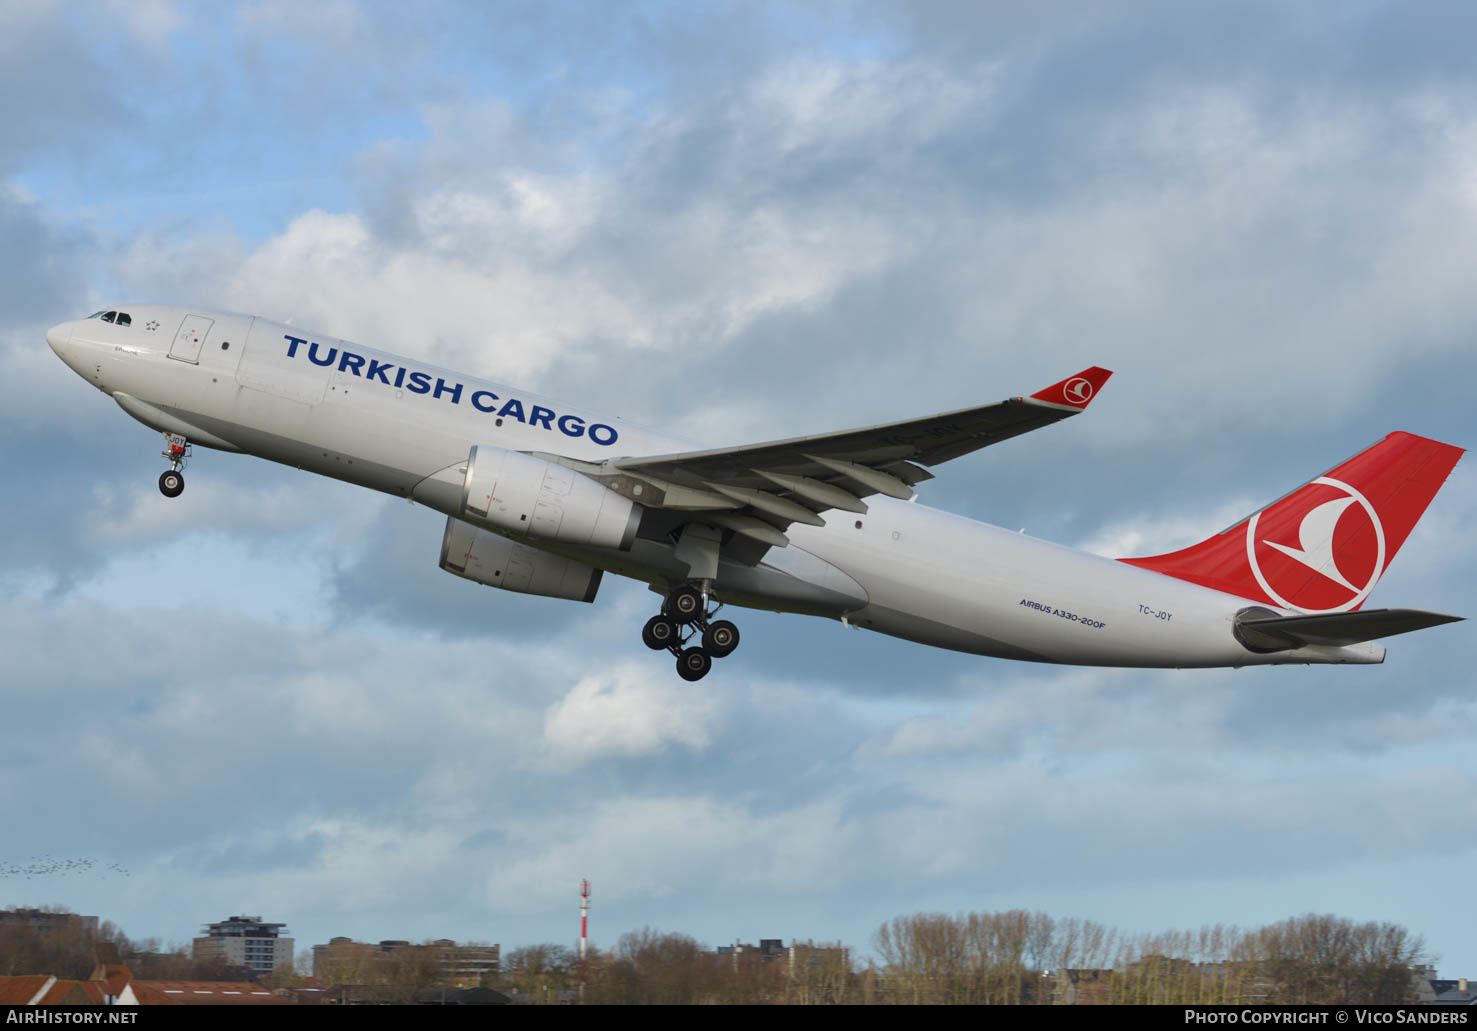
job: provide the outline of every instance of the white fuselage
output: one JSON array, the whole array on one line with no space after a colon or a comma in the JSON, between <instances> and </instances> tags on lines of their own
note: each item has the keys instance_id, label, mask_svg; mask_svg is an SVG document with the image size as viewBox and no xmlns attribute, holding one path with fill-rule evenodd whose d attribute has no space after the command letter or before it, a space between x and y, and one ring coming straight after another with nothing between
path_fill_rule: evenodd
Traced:
<instances>
[{"instance_id":1,"label":"white fuselage","mask_svg":"<svg viewBox=\"0 0 1477 1031\"><path fill-rule=\"evenodd\" d=\"M161 431L183 433L192 443L239 451L418 501L457 516L461 478L471 446L486 445L589 461L687 451L694 443L643 429L610 416L271 321L228 313L158 306L132 306L127 328L89 319L56 326L47 339L64 361L141 421ZM1266 655L1248 650L1232 634L1233 617L1251 601L916 504L874 496L865 515L829 510L824 527L790 526L790 547L772 547L757 565L722 561L713 587L719 597L734 604L842 618L855 625L921 643L983 655L1071 664L1138 667L1196 667L1283 663L1383 661L1384 649L1375 644L1305 647ZM660 586L683 576L669 539L642 536L629 551L558 548L596 566ZM192 353L182 323L191 315L211 323Z\"/></svg>"}]
</instances>

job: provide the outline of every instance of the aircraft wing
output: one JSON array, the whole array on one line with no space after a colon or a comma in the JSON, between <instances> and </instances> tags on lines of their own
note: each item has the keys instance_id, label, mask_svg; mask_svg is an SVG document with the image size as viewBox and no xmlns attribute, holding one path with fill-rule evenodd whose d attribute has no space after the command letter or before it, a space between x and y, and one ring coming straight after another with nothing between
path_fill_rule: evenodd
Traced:
<instances>
[{"instance_id":1,"label":"aircraft wing","mask_svg":"<svg viewBox=\"0 0 1477 1031\"><path fill-rule=\"evenodd\" d=\"M606 482L624 494L637 482L648 488L630 495L650 507L708 511L713 521L772 545L788 543L780 532L792 522L824 525L818 513L834 508L862 514L868 510L861 498L878 493L901 499L912 498L912 485L933 477L923 466L935 465L1082 412L1112 372L1094 366L1027 397L1010 398L999 403L871 427L730 448L610 460L603 464Z\"/></svg>"}]
</instances>

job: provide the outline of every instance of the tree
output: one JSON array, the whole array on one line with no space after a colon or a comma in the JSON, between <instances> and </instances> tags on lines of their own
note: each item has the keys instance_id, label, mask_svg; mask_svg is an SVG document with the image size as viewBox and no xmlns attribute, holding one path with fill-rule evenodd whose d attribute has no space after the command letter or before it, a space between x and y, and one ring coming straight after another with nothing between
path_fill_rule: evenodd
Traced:
<instances>
[{"instance_id":1,"label":"tree","mask_svg":"<svg viewBox=\"0 0 1477 1031\"><path fill-rule=\"evenodd\" d=\"M500 983L504 988L545 1001L550 994L575 988L578 984L578 959L570 949L554 943L541 943L513 949L502 958Z\"/></svg>"},{"instance_id":2,"label":"tree","mask_svg":"<svg viewBox=\"0 0 1477 1031\"><path fill-rule=\"evenodd\" d=\"M0 927L0 975L47 973L68 979L86 979L97 965L99 946L112 946L125 955L130 947L126 935L108 920L95 925L60 906L45 906L34 909L14 912L34 915L35 923L9 923Z\"/></svg>"},{"instance_id":3,"label":"tree","mask_svg":"<svg viewBox=\"0 0 1477 1031\"><path fill-rule=\"evenodd\" d=\"M1268 1001L1297 1004L1347 1004L1394 1003L1408 1000L1411 989L1411 969L1427 959L1423 939L1394 924L1358 923L1330 915L1309 914L1264 927L1256 935L1253 949L1262 975L1269 985Z\"/></svg>"}]
</instances>

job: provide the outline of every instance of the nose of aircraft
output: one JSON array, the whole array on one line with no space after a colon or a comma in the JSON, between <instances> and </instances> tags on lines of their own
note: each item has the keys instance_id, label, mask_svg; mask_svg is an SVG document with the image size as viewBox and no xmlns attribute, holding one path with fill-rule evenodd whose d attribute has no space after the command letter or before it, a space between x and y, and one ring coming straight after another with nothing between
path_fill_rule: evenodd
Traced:
<instances>
[{"instance_id":1,"label":"nose of aircraft","mask_svg":"<svg viewBox=\"0 0 1477 1031\"><path fill-rule=\"evenodd\" d=\"M74 327L72 322L66 322L52 327L46 331L46 338L49 345L56 354L65 360L64 348L70 343Z\"/></svg>"}]
</instances>

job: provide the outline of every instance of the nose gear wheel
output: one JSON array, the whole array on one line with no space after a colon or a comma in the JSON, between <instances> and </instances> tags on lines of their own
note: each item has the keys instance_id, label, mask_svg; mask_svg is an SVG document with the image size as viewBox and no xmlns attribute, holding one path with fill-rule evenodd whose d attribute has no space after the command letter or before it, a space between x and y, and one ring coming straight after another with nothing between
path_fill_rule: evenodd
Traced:
<instances>
[{"instance_id":1,"label":"nose gear wheel","mask_svg":"<svg viewBox=\"0 0 1477 1031\"><path fill-rule=\"evenodd\" d=\"M159 476L158 484L160 492L167 498L173 498L179 496L184 488L184 479L182 473L174 470L167 470Z\"/></svg>"},{"instance_id":2,"label":"nose gear wheel","mask_svg":"<svg viewBox=\"0 0 1477 1031\"><path fill-rule=\"evenodd\" d=\"M192 450L185 437L179 434L166 433L166 449L160 454L170 462L171 467L159 477L158 485L161 492L165 497L172 498L179 496L183 491L185 483L182 471Z\"/></svg>"}]
</instances>

